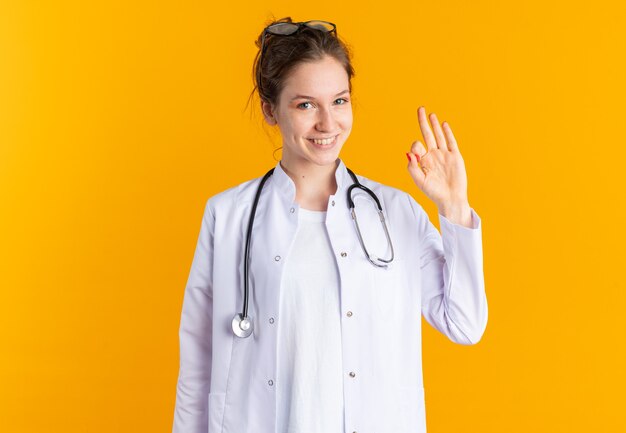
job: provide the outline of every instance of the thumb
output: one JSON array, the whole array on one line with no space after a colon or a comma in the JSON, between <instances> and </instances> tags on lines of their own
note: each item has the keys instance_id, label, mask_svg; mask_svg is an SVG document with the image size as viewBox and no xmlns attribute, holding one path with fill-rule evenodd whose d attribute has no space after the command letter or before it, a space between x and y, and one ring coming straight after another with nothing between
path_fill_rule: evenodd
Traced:
<instances>
[{"instance_id":1,"label":"thumb","mask_svg":"<svg viewBox=\"0 0 626 433\"><path fill-rule=\"evenodd\" d=\"M409 159L408 166L407 168L410 174L417 186L421 188L425 181L425 175L422 170L418 164L419 157L417 154L408 152L407 156Z\"/></svg>"},{"instance_id":2,"label":"thumb","mask_svg":"<svg viewBox=\"0 0 626 433\"><path fill-rule=\"evenodd\" d=\"M418 161L427 153L427 151L423 144L418 140L413 142L411 148L411 152L419 156Z\"/></svg>"}]
</instances>

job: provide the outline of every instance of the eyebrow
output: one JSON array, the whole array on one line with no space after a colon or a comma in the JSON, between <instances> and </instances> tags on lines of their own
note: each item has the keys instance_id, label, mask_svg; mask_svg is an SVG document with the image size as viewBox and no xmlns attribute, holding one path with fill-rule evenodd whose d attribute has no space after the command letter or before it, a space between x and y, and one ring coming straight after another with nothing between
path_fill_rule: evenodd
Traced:
<instances>
[{"instance_id":1,"label":"eyebrow","mask_svg":"<svg viewBox=\"0 0 626 433\"><path fill-rule=\"evenodd\" d=\"M296 95L290 99L290 102L295 100L298 99L306 99L317 100L314 97L305 95ZM335 95L335 97L337 97L349 92L349 90L347 89Z\"/></svg>"}]
</instances>

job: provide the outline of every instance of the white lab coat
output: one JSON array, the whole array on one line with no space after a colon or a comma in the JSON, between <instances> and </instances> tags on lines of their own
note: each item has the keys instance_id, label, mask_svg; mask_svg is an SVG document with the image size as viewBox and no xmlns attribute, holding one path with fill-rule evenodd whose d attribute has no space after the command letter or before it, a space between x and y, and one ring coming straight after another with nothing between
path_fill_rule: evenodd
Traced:
<instances>
[{"instance_id":1,"label":"white lab coat","mask_svg":"<svg viewBox=\"0 0 626 433\"><path fill-rule=\"evenodd\" d=\"M353 183L341 159L336 172L337 192L328 199L326 225L337 265L340 283L342 361L344 368L344 416L346 433L424 433L426 429L421 349L421 317L454 342L469 345L479 342L487 324L487 305L484 284L480 217L472 210L474 229L455 224L440 215L441 236L421 206L407 193L357 175L359 181L377 194L383 208L394 247L395 259L389 269L376 268L368 262L361 248L347 205L346 190ZM276 433L277 328L281 319L278 315L282 273L297 226L299 205L295 202L295 184L277 163L273 175L267 180L257 208L251 244L249 316L254 320L254 333L248 338L235 337L230 326L234 315L243 309L243 253L249 216L259 179L251 180L213 196L207 201L194 257L184 295L180 326L180 364L173 429L173 433ZM369 252L382 258L389 256L388 244L372 201L366 193L355 188L353 192L359 224Z\"/></svg>"}]
</instances>

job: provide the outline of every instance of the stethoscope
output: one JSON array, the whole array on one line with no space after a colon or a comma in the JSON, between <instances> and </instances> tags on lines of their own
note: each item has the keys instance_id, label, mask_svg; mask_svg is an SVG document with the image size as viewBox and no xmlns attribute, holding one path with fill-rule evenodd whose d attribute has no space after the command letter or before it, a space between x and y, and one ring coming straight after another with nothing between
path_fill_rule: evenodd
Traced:
<instances>
[{"instance_id":1,"label":"stethoscope","mask_svg":"<svg viewBox=\"0 0 626 433\"><path fill-rule=\"evenodd\" d=\"M374 192L360 183L354 173L349 168L347 170L354 182L347 190L348 207L355 225L359 241L365 255L370 263L376 267L387 268L394 258L394 254L393 245L387 227L380 202ZM387 259L383 259L372 255L368 251L365 245L358 223L355 211L355 206L352 197L352 190L356 188L366 191L375 202L381 223L383 227L387 241L391 251L391 258ZM253 324L252 320L248 315L248 305L249 291L248 284L249 252L252 229L256 210L261 192L266 181L274 173L274 167L265 174L257 189L248 224L244 254L244 289L243 312L235 315L232 321L232 328L235 335L242 338L250 336L253 331Z\"/></svg>"}]
</instances>

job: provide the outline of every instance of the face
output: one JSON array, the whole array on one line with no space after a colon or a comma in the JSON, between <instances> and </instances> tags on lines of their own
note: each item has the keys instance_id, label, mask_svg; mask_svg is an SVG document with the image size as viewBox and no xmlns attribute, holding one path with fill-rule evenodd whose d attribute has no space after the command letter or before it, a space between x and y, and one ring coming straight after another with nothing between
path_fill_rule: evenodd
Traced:
<instances>
[{"instance_id":1,"label":"face","mask_svg":"<svg viewBox=\"0 0 626 433\"><path fill-rule=\"evenodd\" d=\"M278 105L273 111L267 102L262 105L266 120L271 125L278 124L283 140L283 153L282 162L291 169L304 169L335 164L341 149L350 134L353 120L348 76L342 65L330 56L321 60L309 63L302 63L295 68L285 81L285 85L279 97Z\"/></svg>"}]
</instances>

